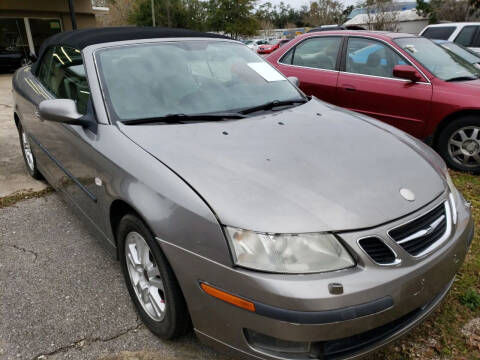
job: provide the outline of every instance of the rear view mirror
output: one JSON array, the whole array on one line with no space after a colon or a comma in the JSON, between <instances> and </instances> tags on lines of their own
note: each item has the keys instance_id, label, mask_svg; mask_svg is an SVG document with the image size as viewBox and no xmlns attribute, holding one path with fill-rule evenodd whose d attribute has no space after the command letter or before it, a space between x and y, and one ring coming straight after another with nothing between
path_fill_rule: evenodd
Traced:
<instances>
[{"instance_id":1,"label":"rear view mirror","mask_svg":"<svg viewBox=\"0 0 480 360\"><path fill-rule=\"evenodd\" d=\"M91 125L91 121L78 112L76 104L73 100L69 99L55 99L51 100L45 100L40 103L39 108L39 115L45 120L63 123L72 125L76 125L87 126Z\"/></svg>"},{"instance_id":2,"label":"rear view mirror","mask_svg":"<svg viewBox=\"0 0 480 360\"><path fill-rule=\"evenodd\" d=\"M291 76L291 77L286 78L293 84L298 87L300 86L300 82L298 78L296 77Z\"/></svg>"},{"instance_id":3,"label":"rear view mirror","mask_svg":"<svg viewBox=\"0 0 480 360\"><path fill-rule=\"evenodd\" d=\"M413 82L417 82L421 80L422 80L422 76L419 73L413 66L407 65L396 65L393 69L393 77L409 80Z\"/></svg>"}]
</instances>

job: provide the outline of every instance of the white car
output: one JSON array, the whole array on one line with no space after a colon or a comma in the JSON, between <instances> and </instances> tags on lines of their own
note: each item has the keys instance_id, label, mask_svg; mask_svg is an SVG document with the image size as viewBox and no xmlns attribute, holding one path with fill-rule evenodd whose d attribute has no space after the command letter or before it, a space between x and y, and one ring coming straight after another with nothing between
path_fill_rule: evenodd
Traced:
<instances>
[{"instance_id":1,"label":"white car","mask_svg":"<svg viewBox=\"0 0 480 360\"><path fill-rule=\"evenodd\" d=\"M267 44L268 42L268 40L264 39L253 39L251 43L247 44L248 47L256 52L257 51L259 46L262 45Z\"/></svg>"},{"instance_id":2,"label":"white car","mask_svg":"<svg viewBox=\"0 0 480 360\"><path fill-rule=\"evenodd\" d=\"M480 22L466 22L462 23L446 23L433 25L429 25L421 31L419 35L431 39L451 41L469 48L475 52L480 53Z\"/></svg>"}]
</instances>

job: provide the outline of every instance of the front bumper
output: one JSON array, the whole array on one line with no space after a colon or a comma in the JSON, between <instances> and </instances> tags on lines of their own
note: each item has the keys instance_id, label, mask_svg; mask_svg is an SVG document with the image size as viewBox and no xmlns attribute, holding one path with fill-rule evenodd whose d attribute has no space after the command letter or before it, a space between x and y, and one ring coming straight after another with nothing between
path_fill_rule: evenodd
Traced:
<instances>
[{"instance_id":1,"label":"front bumper","mask_svg":"<svg viewBox=\"0 0 480 360\"><path fill-rule=\"evenodd\" d=\"M329 273L302 275L269 274L229 267L216 263L169 243L161 241L161 245L175 272L185 296L196 333L201 340L246 359L278 359L287 358L304 359L311 358L313 354L290 356L253 346L247 339L245 331L253 331L282 341L310 343L322 352L312 358L356 358L375 350L405 333L424 319L441 301L448 292L456 273L463 262L473 235L473 222L469 208L460 203L458 207L458 221L449 239L431 254L422 258L411 257L400 249L394 249L402 255L403 261L395 266L382 266L374 264L367 256L357 249L357 264L355 268ZM199 285L199 281L205 281L219 288L272 309L292 315L296 313L305 314L306 318L320 314L315 321L308 321L300 317L296 320L295 316L284 318L249 312L218 300L206 294ZM423 209L418 212L398 221L374 229L340 234L349 247L357 246L357 240L365 236L385 234L387 230L423 213ZM332 295L327 287L333 282L343 284L344 294ZM340 315L344 319L324 317L322 315L346 309L348 316ZM362 305L375 304L380 301L382 306L376 309L369 307L367 312L357 311ZM444 198L433 202L432 207L445 200ZM390 305L381 299L391 299Z\"/></svg>"}]
</instances>

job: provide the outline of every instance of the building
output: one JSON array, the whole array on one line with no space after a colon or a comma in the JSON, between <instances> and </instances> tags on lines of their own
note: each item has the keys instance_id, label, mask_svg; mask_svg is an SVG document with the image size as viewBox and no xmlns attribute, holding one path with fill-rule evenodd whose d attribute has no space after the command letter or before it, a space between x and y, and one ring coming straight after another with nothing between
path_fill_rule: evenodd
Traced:
<instances>
[{"instance_id":1,"label":"building","mask_svg":"<svg viewBox=\"0 0 480 360\"><path fill-rule=\"evenodd\" d=\"M378 9L374 6L355 8L348 17L347 22L343 25L352 26L360 26L366 29L370 29L372 21L374 23L376 17L392 20L395 24L395 31L414 34L418 34L424 27L428 25L428 20L417 13L415 1L394 1L384 9Z\"/></svg>"},{"instance_id":2,"label":"building","mask_svg":"<svg viewBox=\"0 0 480 360\"><path fill-rule=\"evenodd\" d=\"M72 29L72 24L70 16L68 0L0 0L0 52L18 53L25 57L30 54L36 54L42 42L48 37L59 32ZM78 28L90 28L96 26L96 14L103 13L109 8L92 6L92 0L74 0L74 6Z\"/></svg>"}]
</instances>

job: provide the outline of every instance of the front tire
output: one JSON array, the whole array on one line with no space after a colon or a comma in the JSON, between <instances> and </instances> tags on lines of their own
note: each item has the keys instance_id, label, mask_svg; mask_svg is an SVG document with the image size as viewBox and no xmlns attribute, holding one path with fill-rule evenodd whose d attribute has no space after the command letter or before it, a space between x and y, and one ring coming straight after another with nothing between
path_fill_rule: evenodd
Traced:
<instances>
[{"instance_id":1,"label":"front tire","mask_svg":"<svg viewBox=\"0 0 480 360\"><path fill-rule=\"evenodd\" d=\"M18 129L21 147L23 156L27 170L31 177L37 180L42 179L42 176L37 167L37 162L35 156L32 151L29 139L22 126L19 122L18 124Z\"/></svg>"},{"instance_id":2,"label":"front tire","mask_svg":"<svg viewBox=\"0 0 480 360\"><path fill-rule=\"evenodd\" d=\"M453 121L444 128L439 137L438 144L438 151L450 168L460 171L467 172L471 172L475 174L480 174L480 117L476 116L466 116Z\"/></svg>"},{"instance_id":3,"label":"front tire","mask_svg":"<svg viewBox=\"0 0 480 360\"><path fill-rule=\"evenodd\" d=\"M160 246L142 220L133 214L126 214L119 223L117 234L120 261L127 287L136 309L146 326L156 335L164 339L171 339L181 336L189 329L190 321L186 304L179 286L172 270L161 250Z\"/></svg>"}]
</instances>

